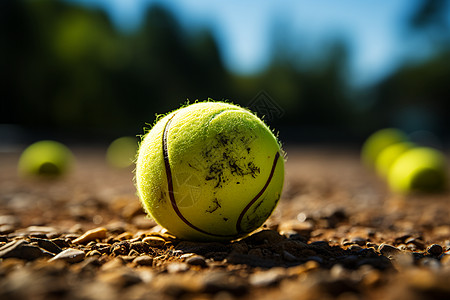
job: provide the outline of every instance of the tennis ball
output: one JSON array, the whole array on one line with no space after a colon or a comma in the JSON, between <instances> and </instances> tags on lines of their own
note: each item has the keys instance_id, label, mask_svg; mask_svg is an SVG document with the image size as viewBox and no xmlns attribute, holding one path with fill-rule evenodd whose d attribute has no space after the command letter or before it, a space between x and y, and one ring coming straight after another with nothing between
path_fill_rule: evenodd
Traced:
<instances>
[{"instance_id":1,"label":"tennis ball","mask_svg":"<svg viewBox=\"0 0 450 300\"><path fill-rule=\"evenodd\" d=\"M64 145L58 142L49 140L45 140L34 143L26 148L21 155L18 165L18 169L20 174L25 176L30 175L39 176L56 177L67 172L73 161L73 156L70 150Z\"/></svg>"},{"instance_id":2,"label":"tennis ball","mask_svg":"<svg viewBox=\"0 0 450 300\"><path fill-rule=\"evenodd\" d=\"M388 128L377 131L368 137L364 144L362 148L361 155L362 160L367 166L371 167L375 167L375 163L379 154L387 147L393 144L407 141L408 139L407 135L398 129L392 128Z\"/></svg>"},{"instance_id":3,"label":"tennis ball","mask_svg":"<svg viewBox=\"0 0 450 300\"><path fill-rule=\"evenodd\" d=\"M409 150L402 154L393 164L388 174L388 181L389 185L393 191L402 193L415 192L438 192L445 189L447 182L447 178L446 161L444 155L438 151L434 149L426 147L422 147Z\"/></svg>"},{"instance_id":4,"label":"tennis ball","mask_svg":"<svg viewBox=\"0 0 450 300\"><path fill-rule=\"evenodd\" d=\"M236 105L219 102L199 102L174 111L161 118L144 137L140 145L136 166L136 184L139 197L147 213L151 215L157 223L179 238L188 240L207 241L215 240L222 241L235 239L246 235L261 226L273 211L280 197L284 179L284 157L279 143L269 128L257 117L249 111Z\"/></svg>"},{"instance_id":5,"label":"tennis ball","mask_svg":"<svg viewBox=\"0 0 450 300\"><path fill-rule=\"evenodd\" d=\"M399 156L405 152L413 148L415 144L408 142L403 142L401 143L397 143L389 146L384 149L380 153L377 157L375 164L376 170L378 174L382 177L386 177L392 165Z\"/></svg>"},{"instance_id":6,"label":"tennis ball","mask_svg":"<svg viewBox=\"0 0 450 300\"><path fill-rule=\"evenodd\" d=\"M126 168L132 165L135 159L137 151L138 145L136 137L121 137L114 140L109 146L106 153L106 159L109 165L118 168Z\"/></svg>"}]
</instances>

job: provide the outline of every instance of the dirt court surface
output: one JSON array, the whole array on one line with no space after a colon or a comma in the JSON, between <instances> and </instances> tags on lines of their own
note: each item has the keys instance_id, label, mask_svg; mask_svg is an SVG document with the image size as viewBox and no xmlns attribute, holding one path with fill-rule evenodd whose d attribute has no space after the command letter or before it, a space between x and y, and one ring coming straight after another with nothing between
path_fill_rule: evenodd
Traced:
<instances>
[{"instance_id":1,"label":"dirt court surface","mask_svg":"<svg viewBox=\"0 0 450 300\"><path fill-rule=\"evenodd\" d=\"M73 171L62 179L54 180L20 179L17 175L16 166L19 153L0 153L0 299L291 299L450 299L450 194L402 197L391 194L385 187L385 183L360 164L357 150L287 147L286 185L279 205L263 228L243 240L227 243L200 243L181 241L166 233L143 213L134 189L132 169L120 170L112 169L105 164L104 149L74 149L77 162Z\"/></svg>"}]
</instances>

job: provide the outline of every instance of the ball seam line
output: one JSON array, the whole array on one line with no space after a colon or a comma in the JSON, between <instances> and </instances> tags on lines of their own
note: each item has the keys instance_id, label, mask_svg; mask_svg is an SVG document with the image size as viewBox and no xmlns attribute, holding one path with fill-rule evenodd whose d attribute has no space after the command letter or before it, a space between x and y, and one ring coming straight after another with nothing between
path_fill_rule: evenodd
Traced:
<instances>
[{"instance_id":1,"label":"ball seam line","mask_svg":"<svg viewBox=\"0 0 450 300\"><path fill-rule=\"evenodd\" d=\"M187 225L193 229L202 233L208 235L219 237L234 237L237 235L224 235L212 233L206 231L194 225L184 217L179 208L176 202L174 193L172 173L169 160L168 149L168 132L172 121L176 114L175 112L170 118L165 125L162 138L163 156L167 179L168 185L168 192L172 207L179 218ZM237 234L243 233L241 226L242 219L250 208L261 196L265 191L270 183L273 177L278 160L281 154L277 151L276 155L275 155L270 174L264 186L259 192L246 206L243 210L238 218L236 225Z\"/></svg>"},{"instance_id":2,"label":"ball seam line","mask_svg":"<svg viewBox=\"0 0 450 300\"><path fill-rule=\"evenodd\" d=\"M168 191L171 204L175 212L180 219L187 225L193 229L198 231L204 234L219 237L233 237L236 235L223 235L211 233L199 228L188 221L183 215L179 209L175 199L173 184L172 173L170 166L169 158L168 153L168 146L167 139L169 128L173 118L177 114L173 114L170 118L166 124L164 129L162 138L164 163L165 167L168 184Z\"/></svg>"},{"instance_id":3,"label":"ball seam line","mask_svg":"<svg viewBox=\"0 0 450 300\"><path fill-rule=\"evenodd\" d=\"M237 221L236 228L239 233L242 232L241 223L244 216L250 208L261 196L265 191L270 183L274 174L277 163L280 156L280 152L277 152L275 156L271 171L267 180L265 184L258 194L251 200L243 210L240 215Z\"/></svg>"}]
</instances>

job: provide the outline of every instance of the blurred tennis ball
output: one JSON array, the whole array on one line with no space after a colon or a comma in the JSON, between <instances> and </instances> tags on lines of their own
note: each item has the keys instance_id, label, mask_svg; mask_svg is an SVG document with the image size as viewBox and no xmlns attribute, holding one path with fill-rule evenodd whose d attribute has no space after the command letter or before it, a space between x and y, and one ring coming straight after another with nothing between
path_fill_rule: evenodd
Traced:
<instances>
[{"instance_id":1,"label":"blurred tennis ball","mask_svg":"<svg viewBox=\"0 0 450 300\"><path fill-rule=\"evenodd\" d=\"M376 170L379 175L383 177L387 176L391 167L398 157L405 152L413 148L415 144L408 142L404 142L400 143L397 143L389 146L382 150L378 156L375 163Z\"/></svg>"},{"instance_id":2,"label":"blurred tennis ball","mask_svg":"<svg viewBox=\"0 0 450 300\"><path fill-rule=\"evenodd\" d=\"M421 147L409 150L400 155L400 156L393 164L388 174L388 182L390 187L393 191L402 193L417 192L437 192L442 191L446 188L447 182L447 166L445 157L442 153L434 149L426 147Z\"/></svg>"},{"instance_id":3,"label":"blurred tennis ball","mask_svg":"<svg viewBox=\"0 0 450 300\"><path fill-rule=\"evenodd\" d=\"M364 144L362 148L361 155L362 160L367 166L371 167L375 167L375 163L377 159L379 154L387 147L394 144L408 141L408 137L405 133L398 129L392 128L388 128L377 131L368 137Z\"/></svg>"},{"instance_id":4,"label":"blurred tennis ball","mask_svg":"<svg viewBox=\"0 0 450 300\"><path fill-rule=\"evenodd\" d=\"M20 174L25 176L30 175L52 177L56 177L67 172L73 162L73 154L66 146L58 142L49 140L43 140L35 143L26 148L23 152L19 160L18 166L18 170Z\"/></svg>"},{"instance_id":5,"label":"blurred tennis ball","mask_svg":"<svg viewBox=\"0 0 450 300\"><path fill-rule=\"evenodd\" d=\"M138 146L137 138L133 137L121 137L116 139L111 143L107 149L106 155L106 159L109 165L118 168L126 168L132 165L136 157Z\"/></svg>"}]
</instances>

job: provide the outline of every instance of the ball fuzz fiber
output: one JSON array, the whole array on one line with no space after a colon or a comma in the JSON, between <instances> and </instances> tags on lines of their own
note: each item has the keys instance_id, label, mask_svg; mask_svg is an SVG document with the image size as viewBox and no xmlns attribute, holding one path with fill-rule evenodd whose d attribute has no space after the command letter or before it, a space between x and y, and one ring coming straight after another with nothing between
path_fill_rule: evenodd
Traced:
<instances>
[{"instance_id":1,"label":"ball fuzz fiber","mask_svg":"<svg viewBox=\"0 0 450 300\"><path fill-rule=\"evenodd\" d=\"M182 239L203 241L214 240L232 240L246 235L261 226L273 211L280 197L284 179L284 158L279 142L268 127L257 117L249 111L238 106L220 102L200 102L179 109L161 118L144 137L140 145L136 167L136 182L138 193L144 208L157 222L171 233Z\"/></svg>"},{"instance_id":2,"label":"ball fuzz fiber","mask_svg":"<svg viewBox=\"0 0 450 300\"><path fill-rule=\"evenodd\" d=\"M445 189L447 182L446 161L444 155L438 151L434 149L426 147L419 147L405 152L396 160L390 169L388 175L388 182L392 190L400 193L419 192L439 192Z\"/></svg>"},{"instance_id":3,"label":"ball fuzz fiber","mask_svg":"<svg viewBox=\"0 0 450 300\"><path fill-rule=\"evenodd\" d=\"M18 169L20 174L26 176L57 177L67 172L73 161L73 156L70 150L64 145L58 142L49 140L43 140L35 143L27 147L23 152L19 160Z\"/></svg>"}]
</instances>

